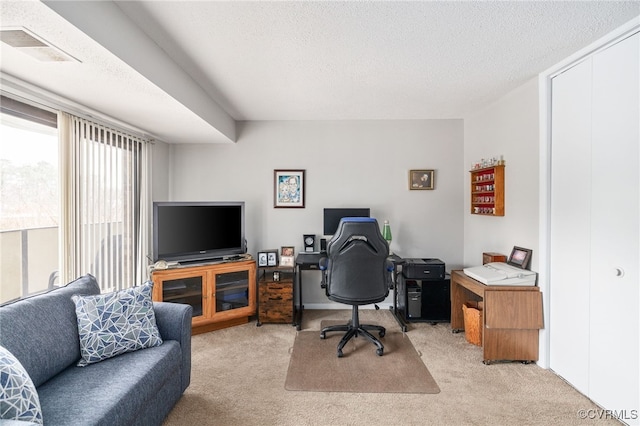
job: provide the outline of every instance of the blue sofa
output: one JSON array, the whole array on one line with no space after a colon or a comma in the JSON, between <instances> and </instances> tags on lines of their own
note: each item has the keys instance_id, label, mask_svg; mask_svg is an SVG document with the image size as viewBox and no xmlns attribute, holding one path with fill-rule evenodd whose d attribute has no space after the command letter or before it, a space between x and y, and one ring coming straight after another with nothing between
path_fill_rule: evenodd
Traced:
<instances>
[{"instance_id":1,"label":"blue sofa","mask_svg":"<svg viewBox=\"0 0 640 426\"><path fill-rule=\"evenodd\" d=\"M94 425L160 425L190 383L191 357L191 328L192 306L170 303L154 303L155 318L163 343L158 346L126 353L83 367L76 366L81 357L76 313L72 295L93 295L101 293L94 276L86 275L64 286L45 293L0 306L0 345L10 351L21 363L36 387L45 426Z\"/></svg>"}]
</instances>

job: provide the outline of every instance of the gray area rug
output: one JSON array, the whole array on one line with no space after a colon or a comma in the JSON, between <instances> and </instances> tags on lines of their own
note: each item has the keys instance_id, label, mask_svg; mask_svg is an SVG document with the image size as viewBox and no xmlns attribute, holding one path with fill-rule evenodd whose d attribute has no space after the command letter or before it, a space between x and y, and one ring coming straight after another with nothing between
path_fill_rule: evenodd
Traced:
<instances>
[{"instance_id":1,"label":"gray area rug","mask_svg":"<svg viewBox=\"0 0 640 426\"><path fill-rule=\"evenodd\" d=\"M338 332L328 333L325 339L320 339L320 331L302 331L297 333L291 355L284 389L291 391L344 392L373 393L415 393L436 394L441 391L408 337L400 332L387 330L386 335L380 339L384 346L384 356L376 355L376 347L363 337L352 338L344 348L342 358L337 358L336 351L337 345L344 333ZM323 321L321 327L334 324L334 321Z\"/></svg>"}]
</instances>

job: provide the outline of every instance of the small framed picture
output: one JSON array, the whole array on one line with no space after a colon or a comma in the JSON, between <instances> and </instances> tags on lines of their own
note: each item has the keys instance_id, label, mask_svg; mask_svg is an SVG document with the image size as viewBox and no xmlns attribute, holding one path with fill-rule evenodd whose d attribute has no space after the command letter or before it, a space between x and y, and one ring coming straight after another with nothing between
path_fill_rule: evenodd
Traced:
<instances>
[{"instance_id":1,"label":"small framed picture","mask_svg":"<svg viewBox=\"0 0 640 426\"><path fill-rule=\"evenodd\" d=\"M514 266L518 267L522 269L529 269L533 250L514 246L510 255L507 261L508 264Z\"/></svg>"},{"instance_id":2,"label":"small framed picture","mask_svg":"<svg viewBox=\"0 0 640 426\"><path fill-rule=\"evenodd\" d=\"M274 251L268 251L267 254L267 266L277 266L278 264L278 255L277 251L273 250Z\"/></svg>"},{"instance_id":3,"label":"small framed picture","mask_svg":"<svg viewBox=\"0 0 640 426\"><path fill-rule=\"evenodd\" d=\"M305 208L305 170L274 170L274 208Z\"/></svg>"},{"instance_id":4,"label":"small framed picture","mask_svg":"<svg viewBox=\"0 0 640 426\"><path fill-rule=\"evenodd\" d=\"M409 170L409 190L434 190L434 170Z\"/></svg>"},{"instance_id":5,"label":"small framed picture","mask_svg":"<svg viewBox=\"0 0 640 426\"><path fill-rule=\"evenodd\" d=\"M282 248L281 246L280 259L280 266L294 267L295 263L295 256L294 251L295 251L293 246L283 246Z\"/></svg>"},{"instance_id":6,"label":"small framed picture","mask_svg":"<svg viewBox=\"0 0 640 426\"><path fill-rule=\"evenodd\" d=\"M261 251L263 252L258 252L257 259L258 257L258 266L260 267L264 267L268 266L268 255L266 251Z\"/></svg>"}]
</instances>

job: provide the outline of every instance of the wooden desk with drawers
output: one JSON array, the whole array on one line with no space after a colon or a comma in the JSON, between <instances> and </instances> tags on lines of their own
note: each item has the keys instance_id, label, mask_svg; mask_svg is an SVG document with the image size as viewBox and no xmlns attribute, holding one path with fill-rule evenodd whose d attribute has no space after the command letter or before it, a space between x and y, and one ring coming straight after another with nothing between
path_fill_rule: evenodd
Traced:
<instances>
[{"instance_id":1,"label":"wooden desk with drawers","mask_svg":"<svg viewBox=\"0 0 640 426\"><path fill-rule=\"evenodd\" d=\"M527 362L538 361L539 329L543 328L542 294L537 286L506 286L486 285L464 274L463 270L454 270L451 274L451 327L453 332L459 332L464 330L464 318L462 306L467 301L484 301L484 307L482 313L482 331L483 363L488 364L494 361L507 360Z\"/></svg>"}]
</instances>

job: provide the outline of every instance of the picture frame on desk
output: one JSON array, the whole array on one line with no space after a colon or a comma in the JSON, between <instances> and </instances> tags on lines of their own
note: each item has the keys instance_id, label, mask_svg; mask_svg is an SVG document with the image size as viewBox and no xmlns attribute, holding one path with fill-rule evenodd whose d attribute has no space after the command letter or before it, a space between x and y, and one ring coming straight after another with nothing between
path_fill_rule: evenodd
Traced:
<instances>
[{"instance_id":1,"label":"picture frame on desk","mask_svg":"<svg viewBox=\"0 0 640 426\"><path fill-rule=\"evenodd\" d=\"M295 266L295 250L293 246L282 246L280 254L280 266L293 267Z\"/></svg>"},{"instance_id":2,"label":"picture frame on desk","mask_svg":"<svg viewBox=\"0 0 640 426\"><path fill-rule=\"evenodd\" d=\"M409 190L434 190L434 170L409 170Z\"/></svg>"},{"instance_id":3,"label":"picture frame on desk","mask_svg":"<svg viewBox=\"0 0 640 426\"><path fill-rule=\"evenodd\" d=\"M516 246L514 246L510 255L507 261L507 264L523 269L529 269L532 255L532 250Z\"/></svg>"},{"instance_id":4,"label":"picture frame on desk","mask_svg":"<svg viewBox=\"0 0 640 426\"><path fill-rule=\"evenodd\" d=\"M274 249L268 250L262 250L258 252L257 257L257 261L258 267L263 267L278 266L278 251Z\"/></svg>"},{"instance_id":5,"label":"picture frame on desk","mask_svg":"<svg viewBox=\"0 0 640 426\"><path fill-rule=\"evenodd\" d=\"M305 170L274 170L274 208L305 208Z\"/></svg>"},{"instance_id":6,"label":"picture frame on desk","mask_svg":"<svg viewBox=\"0 0 640 426\"><path fill-rule=\"evenodd\" d=\"M277 266L278 264L278 254L276 250L272 250L274 251L268 251L267 254L267 266Z\"/></svg>"}]
</instances>

